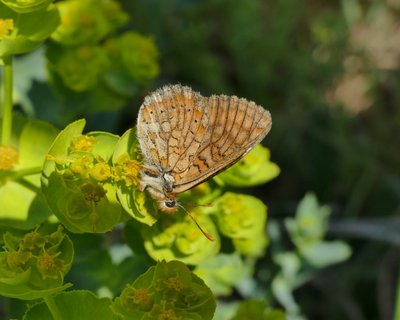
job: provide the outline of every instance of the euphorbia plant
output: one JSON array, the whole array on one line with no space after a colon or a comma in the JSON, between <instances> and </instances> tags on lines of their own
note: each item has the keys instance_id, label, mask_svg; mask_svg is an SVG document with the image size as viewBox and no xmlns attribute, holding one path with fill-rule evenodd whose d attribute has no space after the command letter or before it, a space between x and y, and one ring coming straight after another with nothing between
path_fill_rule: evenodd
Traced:
<instances>
[{"instance_id":1,"label":"euphorbia plant","mask_svg":"<svg viewBox=\"0 0 400 320\"><path fill-rule=\"evenodd\" d=\"M153 39L131 31L116 35L117 29L128 19L116 1L70 0L53 4L49 1L5 1L0 2L0 57L4 67L1 116L0 165L0 224L2 228L3 250L0 254L0 294L7 297L35 301L25 313L25 319L84 319L88 318L107 319L212 319L216 306L214 294L207 285L218 295L230 293L239 282L251 277L256 260L265 252L268 241L265 232L267 208L257 197L236 193L232 188L254 186L267 182L279 174L279 168L269 160L269 150L259 145L245 158L226 172L182 195L180 201L203 228L213 235L214 241L210 243L184 211L172 216L160 214L155 201L139 189L141 158L134 128L120 136L101 131L85 132L85 120L73 121L60 131L49 123L13 115L13 56L33 50L51 36L53 42L47 46L46 55L52 86L69 106L78 100L77 113L84 104L88 110L117 109L140 88L149 84L159 73L158 52ZM65 290L76 284L74 277L86 269L82 265L92 242L80 241L80 236L96 240L111 232L123 234L125 243L131 250L131 255L123 262L110 262L112 249L107 252L104 265L92 260L91 278L105 270L104 283L93 285L92 290ZM108 297L99 298L92 293L101 286L109 288ZM215 272L221 265L230 272L222 274ZM94 247L99 253L103 249L95 243ZM112 275L122 270L115 280ZM257 314L263 314L263 304ZM206 285L199 276L210 282ZM83 255L79 251L86 245Z\"/></svg>"}]
</instances>

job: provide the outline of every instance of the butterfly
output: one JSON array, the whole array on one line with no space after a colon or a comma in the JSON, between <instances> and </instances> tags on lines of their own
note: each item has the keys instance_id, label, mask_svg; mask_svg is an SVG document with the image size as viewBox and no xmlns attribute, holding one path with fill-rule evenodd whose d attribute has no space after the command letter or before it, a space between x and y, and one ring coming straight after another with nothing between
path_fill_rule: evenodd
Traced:
<instances>
[{"instance_id":1,"label":"butterfly","mask_svg":"<svg viewBox=\"0 0 400 320\"><path fill-rule=\"evenodd\" d=\"M144 101L140 108L137 121L137 134L143 159L143 164L141 169L140 186L141 190L147 190L152 198L158 201L160 211L168 212L176 212L179 205L177 201L178 195L200 184L233 165L247 154L257 144L262 141L271 128L272 122L270 112L253 102L236 96L216 95L205 97L186 86L176 85L167 85L146 96Z\"/></svg>"}]
</instances>

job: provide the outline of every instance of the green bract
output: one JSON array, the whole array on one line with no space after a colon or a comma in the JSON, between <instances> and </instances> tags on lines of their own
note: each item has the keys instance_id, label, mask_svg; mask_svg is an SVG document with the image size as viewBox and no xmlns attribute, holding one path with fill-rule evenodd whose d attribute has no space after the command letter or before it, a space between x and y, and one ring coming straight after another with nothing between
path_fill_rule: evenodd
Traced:
<instances>
[{"instance_id":1,"label":"green bract","mask_svg":"<svg viewBox=\"0 0 400 320\"><path fill-rule=\"evenodd\" d=\"M49 4L53 2L53 0L2 0L0 1L13 10L19 13L27 13L35 11L46 8Z\"/></svg>"},{"instance_id":2,"label":"green bract","mask_svg":"<svg viewBox=\"0 0 400 320\"><path fill-rule=\"evenodd\" d=\"M327 206L319 206L316 196L309 192L298 205L295 218L289 218L285 219L285 224L291 238L302 256L312 265L319 268L343 261L349 258L351 254L351 249L348 244L342 241L323 241L326 231L329 217L331 209Z\"/></svg>"},{"instance_id":3,"label":"green bract","mask_svg":"<svg viewBox=\"0 0 400 320\"><path fill-rule=\"evenodd\" d=\"M110 60L114 62L115 66L119 72L125 72L138 84L146 84L151 80L158 76L159 72L159 67L158 63L159 53L153 39L149 37L146 37L134 32L127 32L120 36L121 37L111 39L105 44L110 57Z\"/></svg>"},{"instance_id":4,"label":"green bract","mask_svg":"<svg viewBox=\"0 0 400 320\"><path fill-rule=\"evenodd\" d=\"M218 226L222 234L228 237L238 239L253 239L261 234L265 231L266 218L267 214L267 209L261 200L249 195L245 195L228 192L221 197L215 203Z\"/></svg>"},{"instance_id":5,"label":"green bract","mask_svg":"<svg viewBox=\"0 0 400 320\"><path fill-rule=\"evenodd\" d=\"M253 272L253 265L249 263L244 262L238 253L231 254L218 254L217 256L209 258L205 260L197 266L194 272L205 281L205 282L212 290L215 295L220 296L226 296L231 294L235 285L247 278L250 277Z\"/></svg>"},{"instance_id":6,"label":"green bract","mask_svg":"<svg viewBox=\"0 0 400 320\"><path fill-rule=\"evenodd\" d=\"M280 169L276 164L270 161L270 150L259 144L247 155L236 164L227 170L218 175L217 179L229 185L238 187L253 186L261 184L271 180L279 175Z\"/></svg>"},{"instance_id":7,"label":"green bract","mask_svg":"<svg viewBox=\"0 0 400 320\"><path fill-rule=\"evenodd\" d=\"M137 189L139 185L139 175L140 165L137 158L138 141L137 140L135 131L130 129L122 136L116 145L112 159L117 174L119 178L117 184L118 189L117 194L123 208L134 218L139 221L148 225L153 225L159 215L156 202L145 194Z\"/></svg>"},{"instance_id":8,"label":"green bract","mask_svg":"<svg viewBox=\"0 0 400 320\"><path fill-rule=\"evenodd\" d=\"M61 18L61 24L53 34L52 38L59 43L66 46L75 46L85 44L95 44L118 27L127 22L127 15L121 9L118 3L110 0L106 1L88 0L69 0L58 2L56 4L60 12Z\"/></svg>"},{"instance_id":9,"label":"green bract","mask_svg":"<svg viewBox=\"0 0 400 320\"><path fill-rule=\"evenodd\" d=\"M9 55L25 53L32 50L37 47L46 40L58 25L60 20L58 12L55 6L51 5L46 8L33 12L22 14L20 14L12 10L2 3L0 3L0 58Z\"/></svg>"},{"instance_id":10,"label":"green bract","mask_svg":"<svg viewBox=\"0 0 400 320\"><path fill-rule=\"evenodd\" d=\"M285 219L285 224L293 241L299 246L303 244L317 242L323 239L325 234L331 209L327 206L319 206L316 196L312 193L308 193L299 204L297 208L295 218L289 218Z\"/></svg>"},{"instance_id":11,"label":"green bract","mask_svg":"<svg viewBox=\"0 0 400 320\"><path fill-rule=\"evenodd\" d=\"M216 305L213 294L203 281L194 274L182 263L178 261L165 262L163 261L158 263L155 267L151 267L146 273L137 278L135 282L125 288L120 296L115 301L112 306L112 310L118 314L123 319L142 320L163 319L176 320L180 319L191 320L211 320L215 311Z\"/></svg>"},{"instance_id":12,"label":"green bract","mask_svg":"<svg viewBox=\"0 0 400 320\"><path fill-rule=\"evenodd\" d=\"M86 91L95 87L103 73L109 68L109 61L106 52L102 47L86 45L70 48L63 48L56 45L52 45L48 47L46 54L49 62L50 69L58 74L61 78L66 87L78 92Z\"/></svg>"},{"instance_id":13,"label":"green bract","mask_svg":"<svg viewBox=\"0 0 400 320\"><path fill-rule=\"evenodd\" d=\"M233 244L236 250L243 255L258 258L262 257L265 253L265 250L269 242L269 240L265 232L256 232L252 237L246 238L235 238L231 240L233 240Z\"/></svg>"},{"instance_id":14,"label":"green bract","mask_svg":"<svg viewBox=\"0 0 400 320\"><path fill-rule=\"evenodd\" d=\"M237 311L234 317L229 320L244 320L242 319L251 320L285 320L287 319L284 312L280 310L272 309L267 308L264 301L251 300L247 300L240 303L238 307Z\"/></svg>"},{"instance_id":15,"label":"green bract","mask_svg":"<svg viewBox=\"0 0 400 320\"><path fill-rule=\"evenodd\" d=\"M222 190L215 180L212 179L199 185L194 188L189 190L185 192L179 196L179 200L185 207L186 203L189 206L193 205L201 207L201 211L205 213L212 213L215 209L214 203L217 198L222 194Z\"/></svg>"},{"instance_id":16,"label":"green bract","mask_svg":"<svg viewBox=\"0 0 400 320\"><path fill-rule=\"evenodd\" d=\"M116 197L116 188L113 182L114 173L110 161L114 147L119 137L103 132L93 132L86 135L81 135L85 122L81 120L73 123L65 128L58 136L51 147L43 169L42 182L42 190L52 211L65 226L70 231L79 233L84 232L105 232L111 230L120 219L121 207Z\"/></svg>"},{"instance_id":17,"label":"green bract","mask_svg":"<svg viewBox=\"0 0 400 320\"><path fill-rule=\"evenodd\" d=\"M209 241L200 231L193 221L183 212L178 213L171 217L161 215L156 224L151 227L144 226L141 231L145 242L144 244L147 252L153 259L158 260L164 259L168 261L175 259L179 260L185 263L195 265L204 260L209 258L218 252L220 245L220 241L214 224L208 216L203 214L196 216L197 211L194 210L190 212L196 219L200 226L215 238L214 242Z\"/></svg>"},{"instance_id":18,"label":"green bract","mask_svg":"<svg viewBox=\"0 0 400 320\"><path fill-rule=\"evenodd\" d=\"M42 194L37 192L40 185L40 173L44 158L51 144L58 132L54 127L44 122L36 120L32 121L28 121L20 117L14 117L13 122L14 122L12 136L11 146L7 148L0 146L0 201L1 205L0 218L0 225L10 227L24 229L30 229L41 223L47 219L51 213ZM31 143L34 138L35 143Z\"/></svg>"},{"instance_id":19,"label":"green bract","mask_svg":"<svg viewBox=\"0 0 400 320\"><path fill-rule=\"evenodd\" d=\"M54 302L58 309L62 311L62 315L63 319L74 320L94 319L99 320L118 320L118 316L110 310L111 300L108 298L99 298L90 291L78 290L72 290L74 291L62 292L54 297ZM25 314L23 320L34 320L53 319L53 316L45 303L39 303L29 308Z\"/></svg>"},{"instance_id":20,"label":"green bract","mask_svg":"<svg viewBox=\"0 0 400 320\"><path fill-rule=\"evenodd\" d=\"M71 266L73 258L73 246L71 240L64 233L60 225L57 230L52 233L48 234L45 230L37 229L24 235L18 236L7 232L3 235L4 247L4 251L0 253L0 294L4 296L28 300L41 298L54 293L61 291L70 286L69 284L63 285L64 276L69 270Z\"/></svg>"}]
</instances>

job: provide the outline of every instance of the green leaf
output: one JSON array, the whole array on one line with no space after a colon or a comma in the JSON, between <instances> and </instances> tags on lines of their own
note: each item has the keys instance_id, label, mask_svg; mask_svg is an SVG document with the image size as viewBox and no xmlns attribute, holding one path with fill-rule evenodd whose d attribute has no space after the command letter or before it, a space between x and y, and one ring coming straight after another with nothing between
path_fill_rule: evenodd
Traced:
<instances>
[{"instance_id":1,"label":"green leaf","mask_svg":"<svg viewBox=\"0 0 400 320\"><path fill-rule=\"evenodd\" d=\"M264 301L252 300L245 300L239 304L237 311L235 315L231 320L240 320L244 319L249 320L285 320L286 318L284 311L279 310L267 309L266 303Z\"/></svg>"},{"instance_id":2,"label":"green leaf","mask_svg":"<svg viewBox=\"0 0 400 320\"><path fill-rule=\"evenodd\" d=\"M137 155L138 143L135 130L129 129L119 140L115 147L114 153L112 159L114 166L118 169L121 174L121 180L118 184L117 194L120 202L125 211L133 218L140 222L150 226L156 222L159 215L156 202L149 197L143 192L138 190L134 183L138 184L139 180L139 175L140 165L137 159Z\"/></svg>"},{"instance_id":3,"label":"green leaf","mask_svg":"<svg viewBox=\"0 0 400 320\"><path fill-rule=\"evenodd\" d=\"M53 0L32 0L28 1L24 0L1 0L4 4L16 12L21 13L27 13L32 12L46 8L49 4L53 2Z\"/></svg>"},{"instance_id":4,"label":"green leaf","mask_svg":"<svg viewBox=\"0 0 400 320\"><path fill-rule=\"evenodd\" d=\"M247 278L250 277L253 271L253 266L244 262L238 253L234 253L232 254L219 254L216 256L208 259L199 264L194 271L198 276L202 278L205 282L212 290L215 295L220 296L227 296L231 294L235 285Z\"/></svg>"},{"instance_id":5,"label":"green leaf","mask_svg":"<svg viewBox=\"0 0 400 320\"><path fill-rule=\"evenodd\" d=\"M32 50L45 41L56 28L60 21L58 11L55 6L51 5L44 9L33 12L23 14L19 14L13 11L0 2L0 19L9 19L13 21L13 28L0 40L0 57L11 55L24 53Z\"/></svg>"},{"instance_id":6,"label":"green leaf","mask_svg":"<svg viewBox=\"0 0 400 320\"><path fill-rule=\"evenodd\" d=\"M322 268L327 266L345 261L351 256L352 251L350 246L346 243L342 241L331 241L329 242L323 241L317 243L313 243L300 247L300 252L303 257L313 266L317 268Z\"/></svg>"},{"instance_id":7,"label":"green leaf","mask_svg":"<svg viewBox=\"0 0 400 320\"><path fill-rule=\"evenodd\" d=\"M32 120L28 121L21 117L13 117L14 124L13 128L12 139L19 154L19 160L12 172L0 171L0 202L2 205L0 212L0 225L23 229L30 229L44 221L48 218L51 213L42 195L39 191L40 181L40 167L42 167L46 154L58 131L54 127L47 123L36 120ZM35 139L35 143L32 143L32 139Z\"/></svg>"},{"instance_id":8,"label":"green leaf","mask_svg":"<svg viewBox=\"0 0 400 320\"><path fill-rule=\"evenodd\" d=\"M316 196L311 193L307 193L297 207L295 218L289 218L285 219L285 225L293 242L299 247L313 242L317 242L323 239L327 228L328 220L331 210L328 206L319 206Z\"/></svg>"},{"instance_id":9,"label":"green leaf","mask_svg":"<svg viewBox=\"0 0 400 320\"><path fill-rule=\"evenodd\" d=\"M100 298L94 295L92 292L83 290L72 290L74 291L64 292L59 294L54 297L54 302L56 307L62 315L63 319L76 320L88 319L105 320L118 320L118 316L112 312L110 308L111 302L110 298ZM37 304L31 307L24 316L23 320L34 320L53 319L53 317L49 310L48 306L44 303Z\"/></svg>"},{"instance_id":10,"label":"green leaf","mask_svg":"<svg viewBox=\"0 0 400 320\"><path fill-rule=\"evenodd\" d=\"M71 234L70 237L74 244L75 256L74 262L67 276L68 281L74 283L76 288L84 288L96 292L99 288L104 287L111 288L111 285L115 282L115 277L110 277L110 274L119 275L116 268L111 259L106 243L106 238L100 234L92 234L86 233L84 234Z\"/></svg>"},{"instance_id":11,"label":"green leaf","mask_svg":"<svg viewBox=\"0 0 400 320\"><path fill-rule=\"evenodd\" d=\"M52 143L59 132L58 130L48 123L38 120L33 121L29 121L24 127L21 133L19 147L19 153L20 159L17 169L26 169L43 165L47 152ZM40 185L40 173L28 176L26 180L39 187ZM35 143L32 143L33 136Z\"/></svg>"}]
</instances>

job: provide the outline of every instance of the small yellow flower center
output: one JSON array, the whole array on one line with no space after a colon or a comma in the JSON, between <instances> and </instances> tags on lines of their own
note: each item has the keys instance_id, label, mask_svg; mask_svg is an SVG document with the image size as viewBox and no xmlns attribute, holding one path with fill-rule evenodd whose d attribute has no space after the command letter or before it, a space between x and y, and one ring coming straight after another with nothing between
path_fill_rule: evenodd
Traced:
<instances>
[{"instance_id":1,"label":"small yellow flower center","mask_svg":"<svg viewBox=\"0 0 400 320\"><path fill-rule=\"evenodd\" d=\"M10 32L10 31L14 29L13 19L0 19L0 40L6 37Z\"/></svg>"},{"instance_id":2,"label":"small yellow flower center","mask_svg":"<svg viewBox=\"0 0 400 320\"><path fill-rule=\"evenodd\" d=\"M18 153L16 149L12 147L0 146L0 170L12 170L14 165L18 162Z\"/></svg>"}]
</instances>

